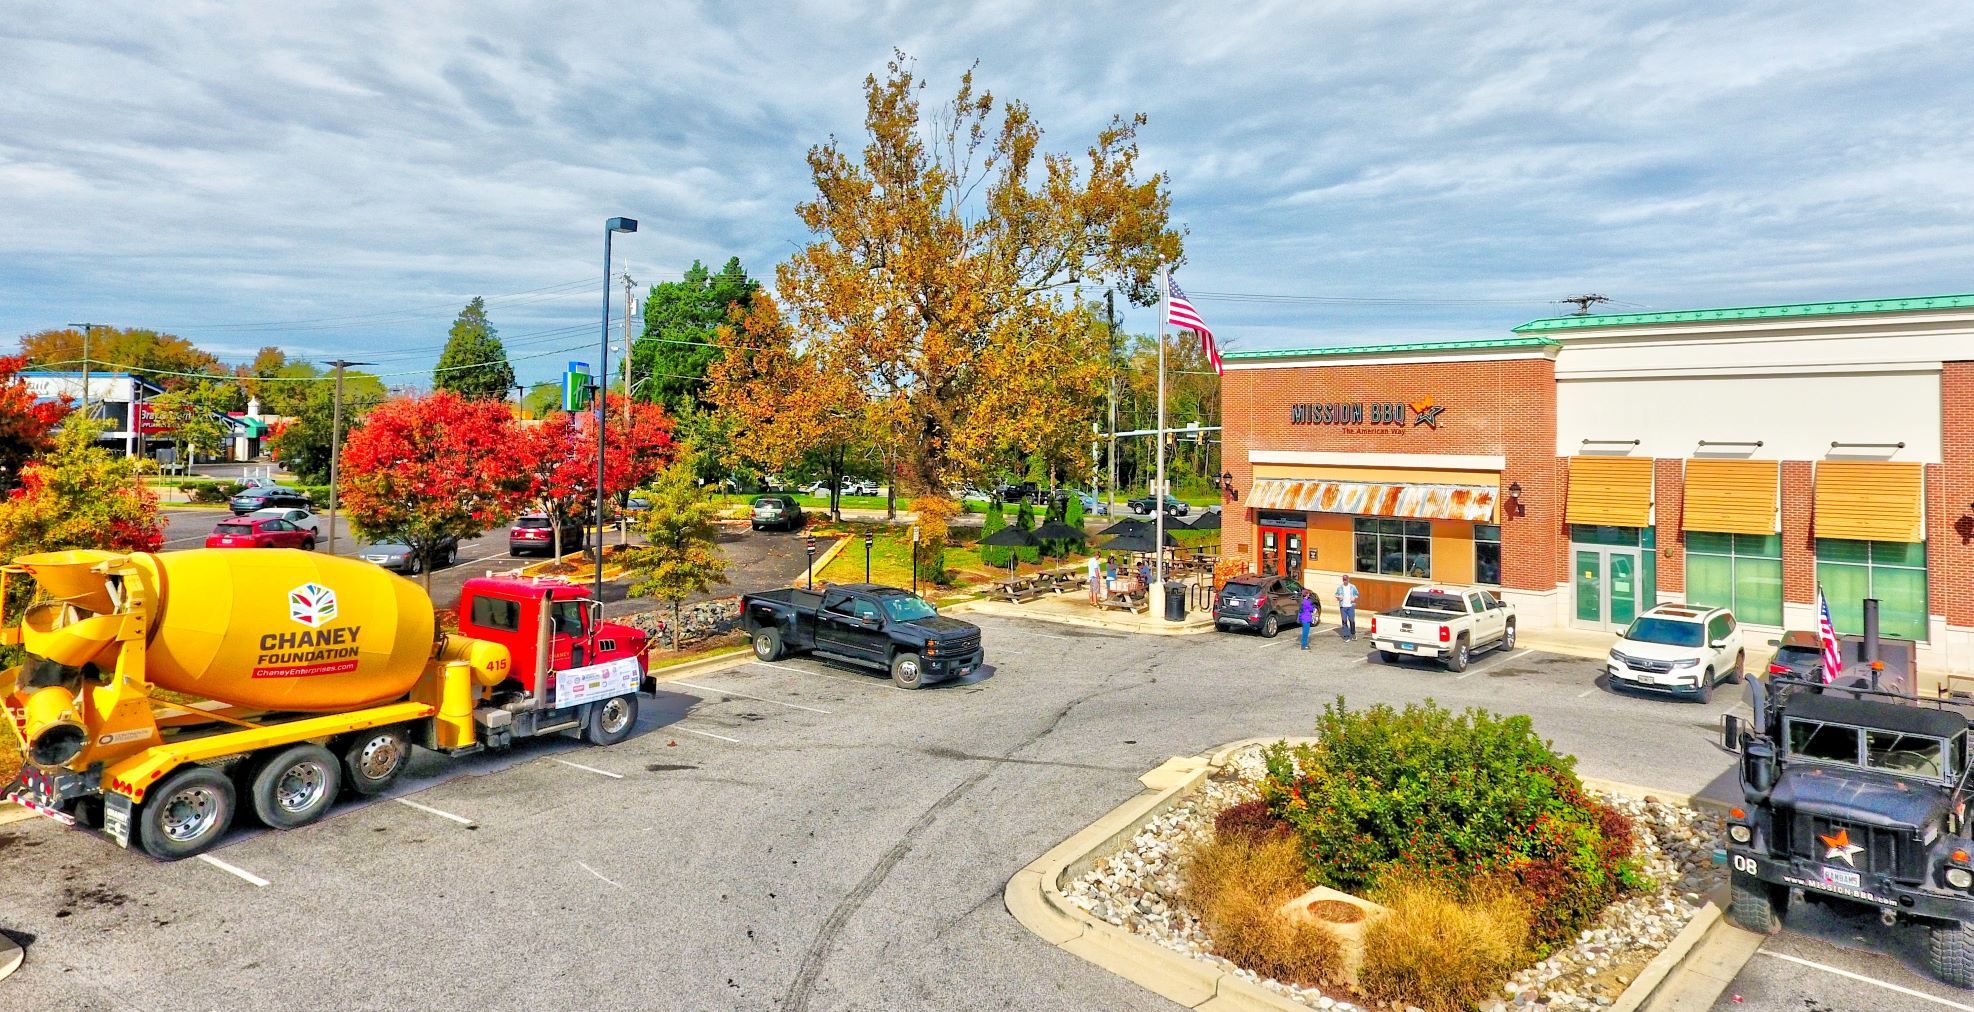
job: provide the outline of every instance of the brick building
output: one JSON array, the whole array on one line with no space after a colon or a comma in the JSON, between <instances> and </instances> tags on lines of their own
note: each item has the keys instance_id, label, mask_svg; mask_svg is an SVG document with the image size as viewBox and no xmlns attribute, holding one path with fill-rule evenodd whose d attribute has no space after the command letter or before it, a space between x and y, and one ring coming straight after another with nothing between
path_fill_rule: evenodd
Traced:
<instances>
[{"instance_id":1,"label":"brick building","mask_svg":"<svg viewBox=\"0 0 1974 1012\"><path fill-rule=\"evenodd\" d=\"M1652 604L1681 600L1730 606L1762 644L1774 630L1812 628L1817 586L1823 586L1839 631L1858 632L1863 597L1880 599L1885 633L1920 640L1922 663L1937 669L1974 670L1974 296L1556 318L1533 321L1498 339L1227 354L1222 458L1232 478L1225 503L1223 551L1327 589L1346 571L1361 585L1365 607L1383 607L1420 582L1489 584L1516 604L1525 627L1620 628Z\"/></svg>"}]
</instances>

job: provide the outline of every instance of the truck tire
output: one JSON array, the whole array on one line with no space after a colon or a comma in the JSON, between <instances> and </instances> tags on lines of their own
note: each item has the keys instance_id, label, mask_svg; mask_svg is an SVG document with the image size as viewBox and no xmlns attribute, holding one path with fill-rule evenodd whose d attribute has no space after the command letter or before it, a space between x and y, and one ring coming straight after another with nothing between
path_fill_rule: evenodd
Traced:
<instances>
[{"instance_id":1,"label":"truck tire","mask_svg":"<svg viewBox=\"0 0 1974 1012\"><path fill-rule=\"evenodd\" d=\"M1264 638L1275 638L1279 631L1280 622L1278 616L1270 611L1263 619L1260 631Z\"/></svg>"},{"instance_id":2,"label":"truck tire","mask_svg":"<svg viewBox=\"0 0 1974 1012\"><path fill-rule=\"evenodd\" d=\"M329 750L318 745L303 743L280 750L260 766L251 783L250 792L255 813L266 826L277 829L296 828L320 818L334 802L340 787L340 762Z\"/></svg>"},{"instance_id":3,"label":"truck tire","mask_svg":"<svg viewBox=\"0 0 1974 1012\"><path fill-rule=\"evenodd\" d=\"M189 764L177 770L149 792L138 817L139 842L145 851L160 860L173 861L199 854L210 848L222 838L233 821L237 796L232 781L219 770Z\"/></svg>"},{"instance_id":4,"label":"truck tire","mask_svg":"<svg viewBox=\"0 0 1974 1012\"><path fill-rule=\"evenodd\" d=\"M772 662L783 656L783 643L781 635L777 628L769 626L756 630L752 638L753 648L758 660Z\"/></svg>"},{"instance_id":5,"label":"truck tire","mask_svg":"<svg viewBox=\"0 0 1974 1012\"><path fill-rule=\"evenodd\" d=\"M901 652L894 657L890 667L891 676L897 685L906 689L920 689L924 684L924 670L919 654L908 652Z\"/></svg>"},{"instance_id":6,"label":"truck tire","mask_svg":"<svg viewBox=\"0 0 1974 1012\"><path fill-rule=\"evenodd\" d=\"M394 726L370 729L344 736L335 748L341 762L343 786L352 794L360 796L376 796L388 790L403 775L410 757L410 744L402 728Z\"/></svg>"},{"instance_id":7,"label":"truck tire","mask_svg":"<svg viewBox=\"0 0 1974 1012\"><path fill-rule=\"evenodd\" d=\"M1780 932L1788 903L1788 890L1739 874L1732 874L1730 885L1729 919L1742 928L1756 933L1772 935Z\"/></svg>"},{"instance_id":8,"label":"truck tire","mask_svg":"<svg viewBox=\"0 0 1974 1012\"><path fill-rule=\"evenodd\" d=\"M594 746L611 746L625 740L635 728L639 710L639 701L635 692L610 698L592 705L582 731L583 738Z\"/></svg>"},{"instance_id":9,"label":"truck tire","mask_svg":"<svg viewBox=\"0 0 1974 1012\"><path fill-rule=\"evenodd\" d=\"M1463 672L1467 669L1470 658L1470 650L1468 638L1464 634L1457 638L1449 651L1445 666L1450 671L1456 673Z\"/></svg>"},{"instance_id":10,"label":"truck tire","mask_svg":"<svg viewBox=\"0 0 1974 1012\"><path fill-rule=\"evenodd\" d=\"M1959 988L1974 988L1974 926L1964 922L1940 922L1928 927L1928 966L1931 972L1943 982Z\"/></svg>"},{"instance_id":11,"label":"truck tire","mask_svg":"<svg viewBox=\"0 0 1974 1012\"><path fill-rule=\"evenodd\" d=\"M1505 625L1503 634L1498 648L1504 653L1512 651L1515 647L1517 635L1516 623L1511 620Z\"/></svg>"}]
</instances>

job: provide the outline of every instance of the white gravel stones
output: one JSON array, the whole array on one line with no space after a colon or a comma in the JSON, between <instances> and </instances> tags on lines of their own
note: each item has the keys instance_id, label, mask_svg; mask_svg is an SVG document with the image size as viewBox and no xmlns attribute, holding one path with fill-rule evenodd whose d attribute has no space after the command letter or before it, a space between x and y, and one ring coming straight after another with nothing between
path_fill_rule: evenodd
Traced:
<instances>
[{"instance_id":1,"label":"white gravel stones","mask_svg":"<svg viewBox=\"0 0 1974 1012\"><path fill-rule=\"evenodd\" d=\"M1712 864L1720 833L1719 819L1684 808L1591 791L1594 796L1632 818L1645 871L1657 888L1613 904L1571 944L1503 983L1498 1000L1487 1008L1507 1011L1543 1009L1593 1010L1608 1006L1645 962L1666 946L1705 902L1703 895L1724 881L1725 870ZM1210 953L1210 943L1196 918L1181 905L1178 857L1189 844L1211 832L1213 816L1227 807L1258 796L1257 782L1265 770L1259 745L1233 755L1228 767L1164 812L1146 822L1122 849L1104 858L1065 888L1068 900L1098 918L1316 1009L1354 1012L1359 1006L1312 988L1302 988L1258 976Z\"/></svg>"}]
</instances>

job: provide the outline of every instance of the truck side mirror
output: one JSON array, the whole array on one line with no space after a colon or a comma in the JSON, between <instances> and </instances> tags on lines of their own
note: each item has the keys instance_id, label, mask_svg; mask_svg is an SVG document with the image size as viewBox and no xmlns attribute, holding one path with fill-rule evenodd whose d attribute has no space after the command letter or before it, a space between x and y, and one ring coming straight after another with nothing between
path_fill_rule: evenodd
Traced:
<instances>
[{"instance_id":1,"label":"truck side mirror","mask_svg":"<svg viewBox=\"0 0 1974 1012\"><path fill-rule=\"evenodd\" d=\"M590 602L588 612L587 630L592 633L599 629L603 619L603 613L602 602Z\"/></svg>"},{"instance_id":2,"label":"truck side mirror","mask_svg":"<svg viewBox=\"0 0 1974 1012\"><path fill-rule=\"evenodd\" d=\"M1744 730L1741 718L1737 715L1729 714L1722 716L1721 737L1721 747L1725 750L1732 752L1738 752L1740 748Z\"/></svg>"}]
</instances>

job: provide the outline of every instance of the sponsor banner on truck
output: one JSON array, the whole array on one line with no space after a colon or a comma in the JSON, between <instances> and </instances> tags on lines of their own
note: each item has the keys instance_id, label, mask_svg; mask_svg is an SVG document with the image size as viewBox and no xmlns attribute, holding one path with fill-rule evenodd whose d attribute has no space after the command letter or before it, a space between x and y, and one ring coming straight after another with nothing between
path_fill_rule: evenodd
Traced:
<instances>
[{"instance_id":1,"label":"sponsor banner on truck","mask_svg":"<svg viewBox=\"0 0 1974 1012\"><path fill-rule=\"evenodd\" d=\"M635 657L615 660L556 672L554 706L560 708L636 692L642 681L642 671Z\"/></svg>"}]
</instances>

